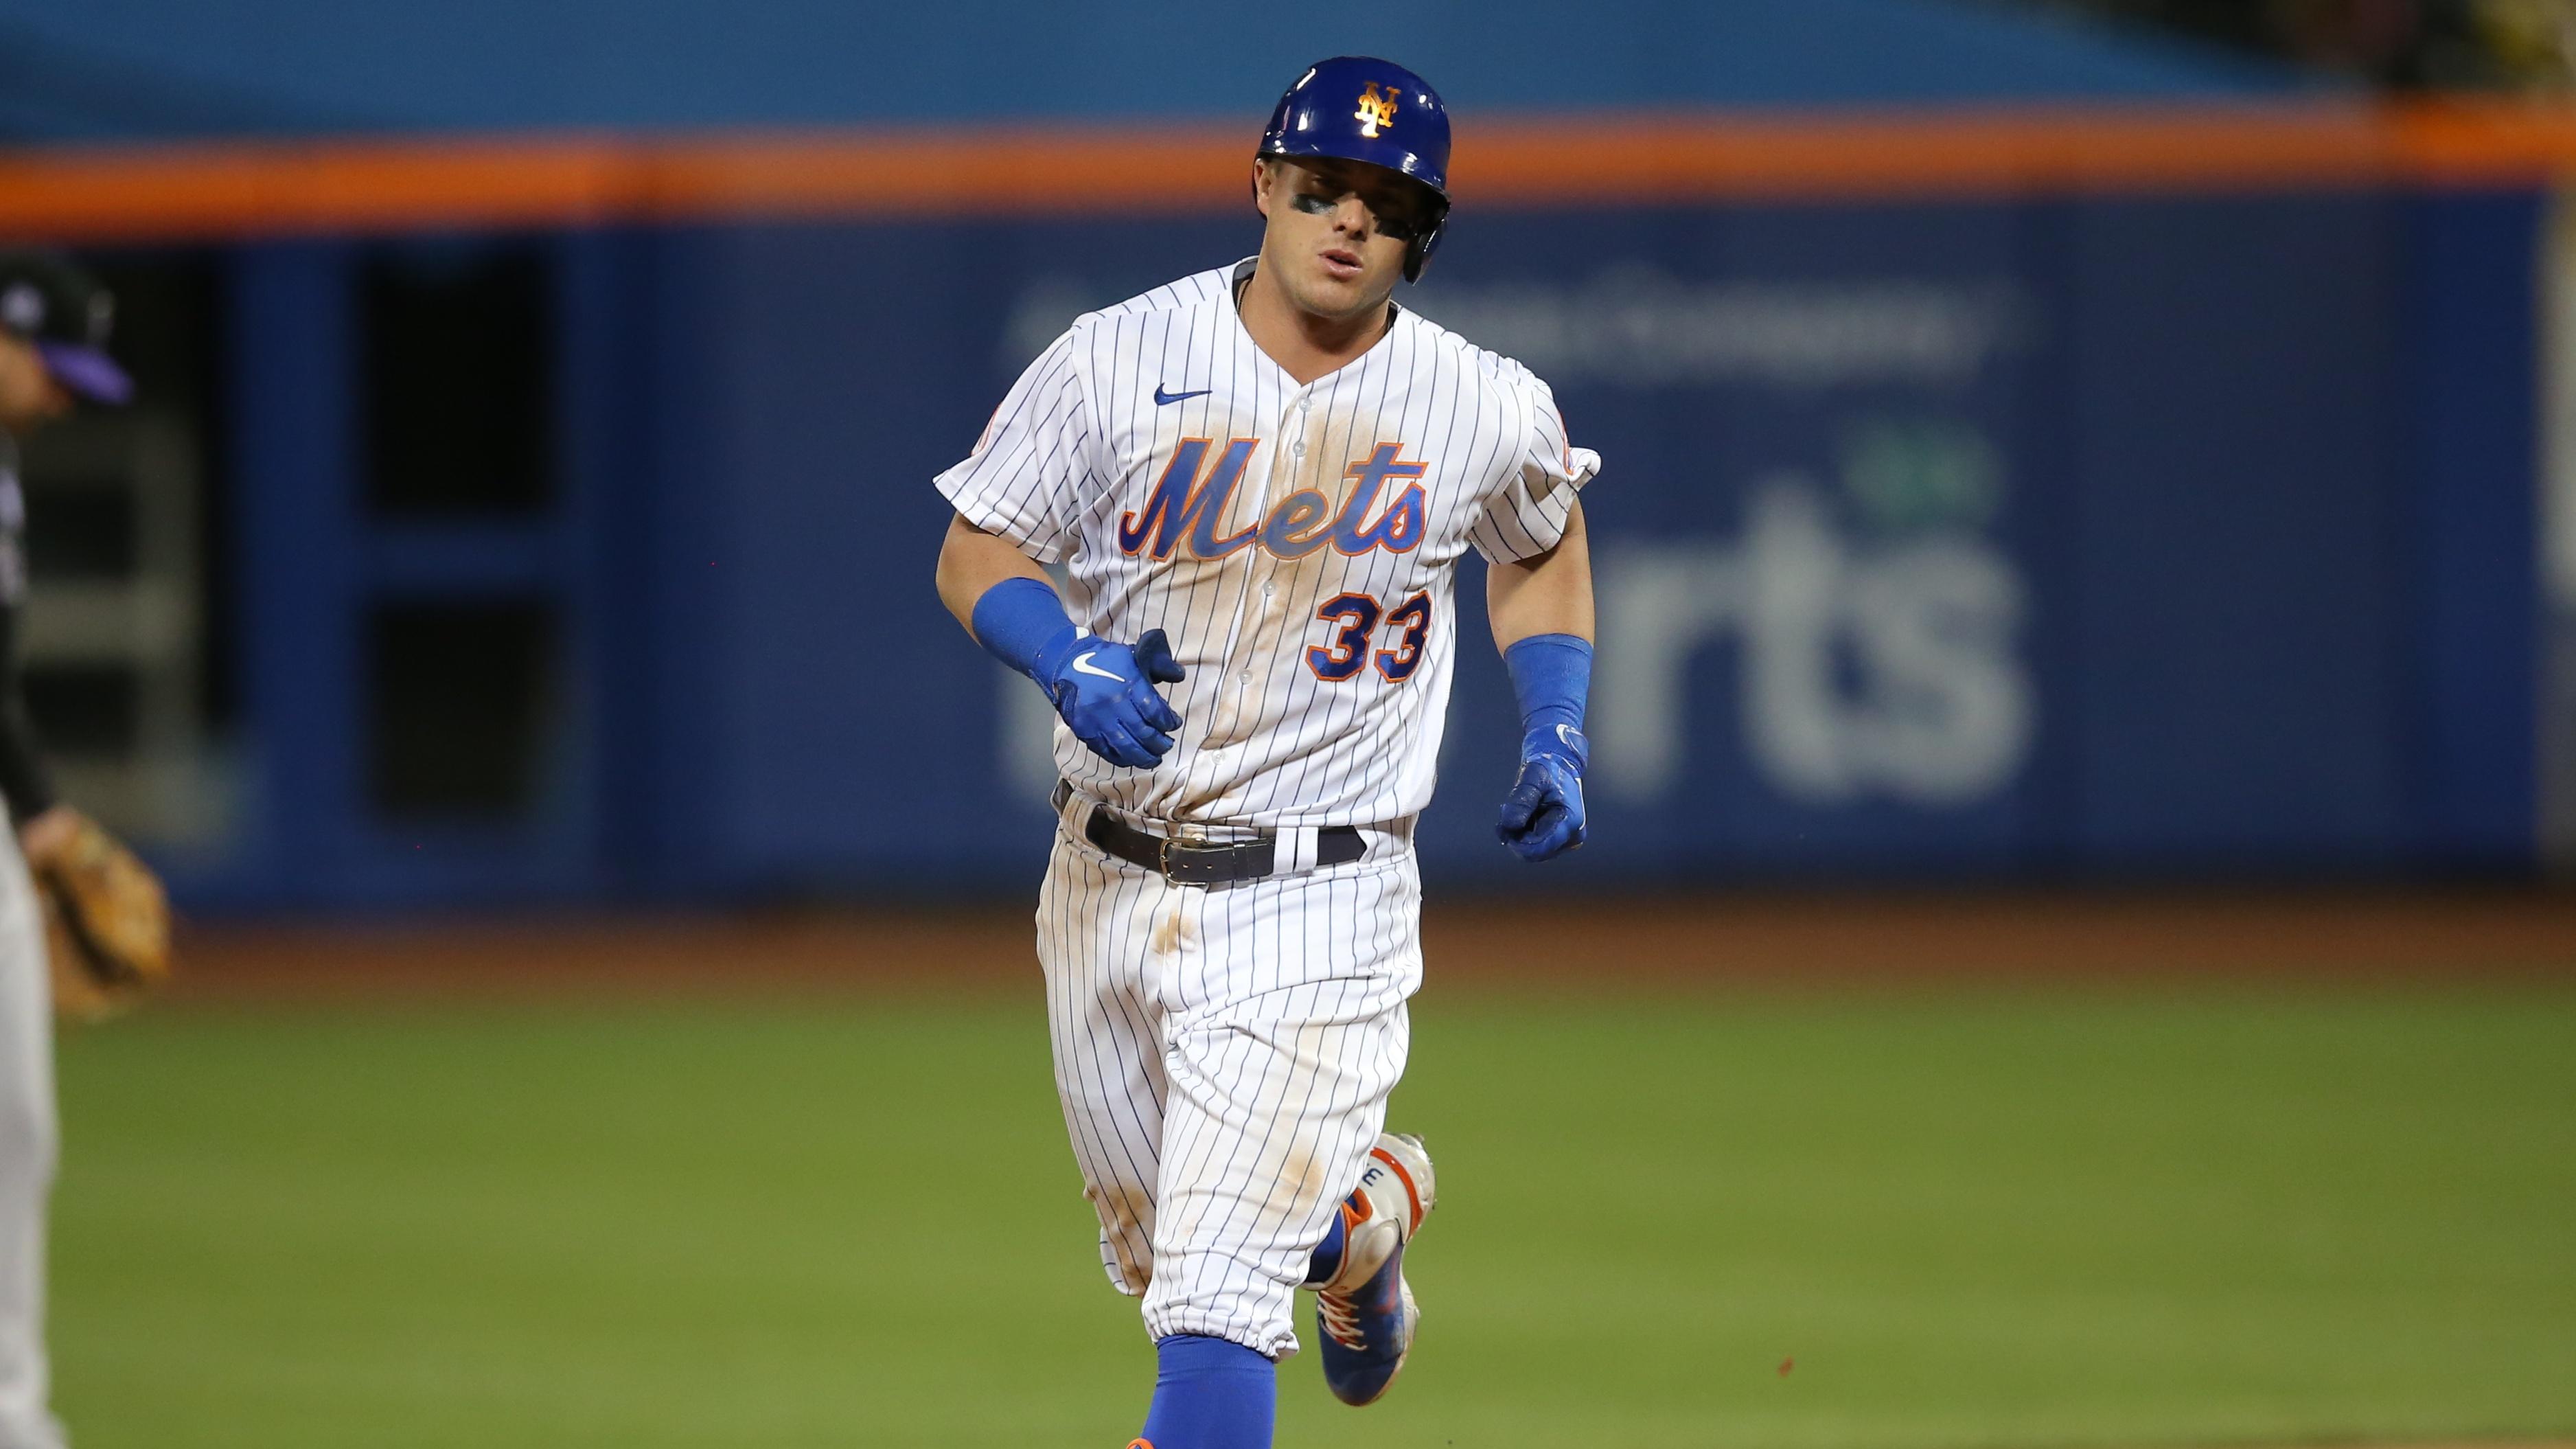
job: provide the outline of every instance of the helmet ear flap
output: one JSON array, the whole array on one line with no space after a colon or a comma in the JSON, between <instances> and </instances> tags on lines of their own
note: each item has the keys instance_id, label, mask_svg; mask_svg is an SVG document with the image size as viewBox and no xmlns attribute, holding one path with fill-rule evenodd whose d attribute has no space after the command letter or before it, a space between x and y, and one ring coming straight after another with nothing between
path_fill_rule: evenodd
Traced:
<instances>
[{"instance_id":1,"label":"helmet ear flap","mask_svg":"<svg viewBox=\"0 0 2576 1449\"><path fill-rule=\"evenodd\" d=\"M1403 275L1406 282L1413 283L1418 281L1438 243L1445 225L1445 216L1408 243L1404 264Z\"/></svg>"}]
</instances>

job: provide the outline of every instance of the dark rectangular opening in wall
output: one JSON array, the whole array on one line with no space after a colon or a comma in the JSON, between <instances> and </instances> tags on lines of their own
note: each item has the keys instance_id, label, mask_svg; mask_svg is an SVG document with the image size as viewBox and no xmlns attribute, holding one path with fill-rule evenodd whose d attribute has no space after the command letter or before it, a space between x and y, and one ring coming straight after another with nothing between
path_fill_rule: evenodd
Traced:
<instances>
[{"instance_id":1,"label":"dark rectangular opening in wall","mask_svg":"<svg viewBox=\"0 0 2576 1449\"><path fill-rule=\"evenodd\" d=\"M30 525L26 541L30 573L40 588L47 582L93 579L123 579L135 573L138 550L137 500L130 492L92 486L58 489L32 484L27 487Z\"/></svg>"},{"instance_id":2,"label":"dark rectangular opening in wall","mask_svg":"<svg viewBox=\"0 0 2576 1449\"><path fill-rule=\"evenodd\" d=\"M82 251L78 259L116 298L110 351L134 381L133 401L118 408L83 407L21 442L27 521L26 545L38 613L48 612L63 585L137 583L164 589L181 583L190 624L183 632L197 725L219 736L233 723L233 615L229 408L224 405L233 340L226 294L231 248L155 246ZM37 646L37 655L91 652L54 632L56 647ZM172 702L165 698L146 702L147 711L168 711ZM76 633L94 643L97 632L84 625ZM168 730L171 718L162 712L154 728Z\"/></svg>"},{"instance_id":3,"label":"dark rectangular opening in wall","mask_svg":"<svg viewBox=\"0 0 2576 1449\"><path fill-rule=\"evenodd\" d=\"M196 489L192 513L196 702L203 724L220 737L235 718L234 528L228 387L234 379L232 317L226 298L236 254L231 247L155 247L94 251L83 258L117 298L112 350L135 381L135 402L103 415L120 423L166 420L186 446ZM127 578L142 565L143 521L128 498L70 518L62 507L85 481L47 469L29 471L29 559L40 604L49 578Z\"/></svg>"},{"instance_id":4,"label":"dark rectangular opening in wall","mask_svg":"<svg viewBox=\"0 0 2576 1449\"><path fill-rule=\"evenodd\" d=\"M46 752L70 759L117 758L133 753L139 736L139 688L132 670L109 664L46 664L29 666L22 677L27 704Z\"/></svg>"},{"instance_id":5,"label":"dark rectangular opening in wall","mask_svg":"<svg viewBox=\"0 0 2576 1449\"><path fill-rule=\"evenodd\" d=\"M370 509L383 516L526 514L545 509L554 492L554 365L550 249L532 238L467 238L376 242L365 249L360 286L364 456Z\"/></svg>"},{"instance_id":6,"label":"dark rectangular opening in wall","mask_svg":"<svg viewBox=\"0 0 2576 1449\"><path fill-rule=\"evenodd\" d=\"M557 653L554 609L538 600L489 603L393 603L373 608L369 622L369 794L375 811L391 819L523 817L531 812L544 786L544 765L553 733Z\"/></svg>"}]
</instances>

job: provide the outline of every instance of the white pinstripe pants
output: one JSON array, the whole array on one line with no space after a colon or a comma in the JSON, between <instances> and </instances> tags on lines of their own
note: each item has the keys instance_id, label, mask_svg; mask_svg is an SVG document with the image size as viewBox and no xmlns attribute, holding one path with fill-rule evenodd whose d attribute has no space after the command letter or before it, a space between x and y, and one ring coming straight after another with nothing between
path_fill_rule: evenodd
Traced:
<instances>
[{"instance_id":1,"label":"white pinstripe pants","mask_svg":"<svg viewBox=\"0 0 2576 1449\"><path fill-rule=\"evenodd\" d=\"M0 827L0 1449L60 1449L64 1435L48 1410L49 1382L44 1315L47 1204L55 1173L59 1139L54 1082L52 994L39 908L13 834Z\"/></svg>"},{"instance_id":2,"label":"white pinstripe pants","mask_svg":"<svg viewBox=\"0 0 2576 1449\"><path fill-rule=\"evenodd\" d=\"M1408 838L1372 831L1370 856L1356 862L1216 889L1180 885L1108 855L1060 828L1037 915L1059 1094L1086 1193L1101 1221L1102 1262L1114 1287L1142 1299L1149 1335L1198 1334L1236 1341L1275 1359L1294 1354L1293 1296L1340 1200L1357 1182L1410 1046L1406 1001L1421 983L1418 874Z\"/></svg>"}]
</instances>

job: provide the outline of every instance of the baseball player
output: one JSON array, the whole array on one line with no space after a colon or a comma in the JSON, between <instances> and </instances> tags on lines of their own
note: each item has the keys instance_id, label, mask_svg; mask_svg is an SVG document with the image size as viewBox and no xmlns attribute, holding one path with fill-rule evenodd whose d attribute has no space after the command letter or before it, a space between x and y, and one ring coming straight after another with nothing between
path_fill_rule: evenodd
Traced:
<instances>
[{"instance_id":1,"label":"baseball player","mask_svg":"<svg viewBox=\"0 0 2576 1449\"><path fill-rule=\"evenodd\" d=\"M123 404L131 382L104 349L113 320L110 295L78 267L46 253L0 252L0 787L14 831L0 834L0 1449L60 1449L64 1436L49 1410L49 1379L43 1329L45 1218L58 1142L52 1056L52 1018L57 1005L85 1014L109 1010L125 988L167 970L167 918L157 881L83 815L55 799L20 689L18 642L27 578L22 542L24 511L14 440L68 412L78 400ZM63 943L49 954L48 926Z\"/></svg>"},{"instance_id":2,"label":"baseball player","mask_svg":"<svg viewBox=\"0 0 2576 1449\"><path fill-rule=\"evenodd\" d=\"M1433 1167L1418 1138L1381 1133L1408 1050L1407 1001L1422 977L1412 823L1431 795L1454 653L1454 565L1471 544L1489 559L1489 610L1523 713L1522 768L1499 814L1502 840L1532 862L1581 844L1592 596L1578 493L1600 460L1570 445L1549 388L1515 362L1477 348L1391 300L1431 259L1446 219L1449 126L1441 100L1420 77L1380 59L1340 57L1315 64L1282 96L1251 163L1253 199L1266 224L1259 254L1079 318L1020 377L969 456L936 480L956 511L938 561L940 596L986 650L1035 681L1057 708L1058 834L1037 913L1059 1094L1113 1286L1141 1299L1160 1374L1139 1443L1154 1449L1240 1449L1271 1444L1276 1361L1294 1352L1293 1293L1316 1289L1324 1376L1345 1403L1374 1402L1403 1365L1419 1319L1402 1260L1435 1200Z\"/></svg>"}]
</instances>

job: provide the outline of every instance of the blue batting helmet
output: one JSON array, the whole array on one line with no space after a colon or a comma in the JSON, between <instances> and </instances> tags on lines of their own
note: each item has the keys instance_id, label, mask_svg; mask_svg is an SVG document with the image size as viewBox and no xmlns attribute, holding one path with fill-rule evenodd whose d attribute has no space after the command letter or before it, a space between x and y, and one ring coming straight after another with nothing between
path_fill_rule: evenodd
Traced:
<instances>
[{"instance_id":1,"label":"blue batting helmet","mask_svg":"<svg viewBox=\"0 0 2576 1449\"><path fill-rule=\"evenodd\" d=\"M1380 58L1343 56L1316 62L1283 94L1264 133L1257 154L1264 157L1332 157L1373 164L1396 172L1428 189L1434 201L1429 226L1409 243L1403 275L1414 282L1437 246L1449 203L1446 181L1451 137L1444 103L1426 82L1410 71Z\"/></svg>"}]
</instances>

